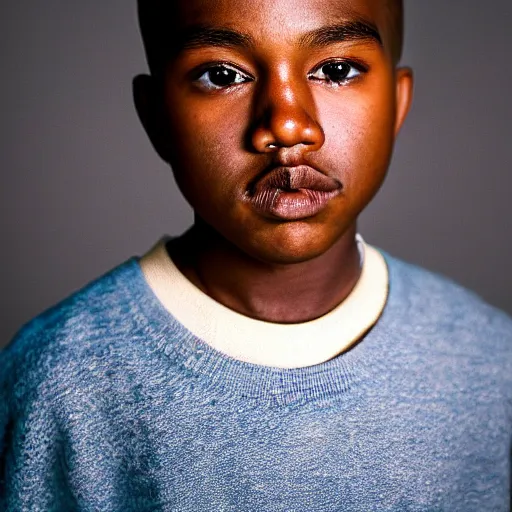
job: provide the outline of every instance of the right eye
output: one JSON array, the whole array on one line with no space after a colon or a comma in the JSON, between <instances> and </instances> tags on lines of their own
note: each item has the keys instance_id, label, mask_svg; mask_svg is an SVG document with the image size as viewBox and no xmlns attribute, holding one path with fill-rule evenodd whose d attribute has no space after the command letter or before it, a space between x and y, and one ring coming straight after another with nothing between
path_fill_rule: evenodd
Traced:
<instances>
[{"instance_id":1,"label":"right eye","mask_svg":"<svg viewBox=\"0 0 512 512\"><path fill-rule=\"evenodd\" d=\"M231 86L251 81L252 79L238 70L229 66L222 64L224 65L217 65L210 67L203 72L195 81L201 85L204 89L211 90L217 90L224 89Z\"/></svg>"}]
</instances>

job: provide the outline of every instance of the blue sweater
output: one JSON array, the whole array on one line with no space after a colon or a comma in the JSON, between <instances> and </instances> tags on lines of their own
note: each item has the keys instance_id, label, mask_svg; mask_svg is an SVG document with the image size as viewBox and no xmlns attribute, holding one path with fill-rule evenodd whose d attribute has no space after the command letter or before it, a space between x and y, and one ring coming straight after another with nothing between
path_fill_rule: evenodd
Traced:
<instances>
[{"instance_id":1,"label":"blue sweater","mask_svg":"<svg viewBox=\"0 0 512 512\"><path fill-rule=\"evenodd\" d=\"M454 283L385 255L390 270L390 296L378 324L351 350L325 363L303 369L279 369L248 364L224 356L193 336L166 311L147 286L136 257L131 259L26 325L0 357L0 509L15 512L61 511L304 512L399 511L510 511L512 415L512 320Z\"/></svg>"}]
</instances>

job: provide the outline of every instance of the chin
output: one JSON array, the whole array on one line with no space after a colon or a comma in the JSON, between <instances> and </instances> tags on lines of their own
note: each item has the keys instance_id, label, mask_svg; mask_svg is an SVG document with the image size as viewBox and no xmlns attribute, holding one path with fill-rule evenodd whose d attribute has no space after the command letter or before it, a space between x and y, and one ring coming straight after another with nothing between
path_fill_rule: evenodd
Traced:
<instances>
[{"instance_id":1,"label":"chin","mask_svg":"<svg viewBox=\"0 0 512 512\"><path fill-rule=\"evenodd\" d=\"M248 244L241 244L242 249L251 256L261 261L276 264L295 264L312 260L326 253L341 237L343 233L327 233L317 226L302 222L294 222L274 227L270 233L257 233L261 236L254 236Z\"/></svg>"}]
</instances>

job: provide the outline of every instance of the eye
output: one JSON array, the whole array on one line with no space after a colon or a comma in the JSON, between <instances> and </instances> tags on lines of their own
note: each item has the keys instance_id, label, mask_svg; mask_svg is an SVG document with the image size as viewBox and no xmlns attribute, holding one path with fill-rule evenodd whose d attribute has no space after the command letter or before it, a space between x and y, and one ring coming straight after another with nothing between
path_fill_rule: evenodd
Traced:
<instances>
[{"instance_id":1,"label":"eye","mask_svg":"<svg viewBox=\"0 0 512 512\"><path fill-rule=\"evenodd\" d=\"M211 66L202 72L203 73L194 80L202 87L207 90L217 90L224 89L231 86L247 82L253 79L240 71L224 64Z\"/></svg>"},{"instance_id":2,"label":"eye","mask_svg":"<svg viewBox=\"0 0 512 512\"><path fill-rule=\"evenodd\" d=\"M362 65L357 65L344 61L336 61L323 64L307 76L311 79L325 81L332 84L338 85L346 83L362 74L365 70Z\"/></svg>"}]
</instances>

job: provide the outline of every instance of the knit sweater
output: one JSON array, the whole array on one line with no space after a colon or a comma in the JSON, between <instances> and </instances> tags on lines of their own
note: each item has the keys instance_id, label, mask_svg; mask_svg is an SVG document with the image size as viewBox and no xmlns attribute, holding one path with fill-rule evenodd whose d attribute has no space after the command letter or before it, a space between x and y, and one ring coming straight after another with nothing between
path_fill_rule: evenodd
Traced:
<instances>
[{"instance_id":1,"label":"knit sweater","mask_svg":"<svg viewBox=\"0 0 512 512\"><path fill-rule=\"evenodd\" d=\"M512 416L512 319L456 284L383 253L389 269L389 296L381 317L356 345L330 361L303 368L278 368L248 363L224 355L193 335L162 306L145 281L138 258L132 258L26 325L0 356L0 510L12 512L64 511L299 512L404 511L510 511Z\"/></svg>"}]
</instances>

